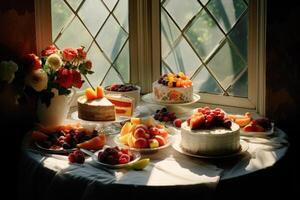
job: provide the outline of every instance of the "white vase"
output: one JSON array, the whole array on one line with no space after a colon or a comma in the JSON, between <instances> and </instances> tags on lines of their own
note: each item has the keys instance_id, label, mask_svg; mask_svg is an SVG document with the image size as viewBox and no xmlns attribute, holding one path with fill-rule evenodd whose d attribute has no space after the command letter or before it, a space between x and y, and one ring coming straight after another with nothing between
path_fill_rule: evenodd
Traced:
<instances>
[{"instance_id":1,"label":"white vase","mask_svg":"<svg viewBox=\"0 0 300 200\"><path fill-rule=\"evenodd\" d=\"M46 127L49 126L57 126L63 124L65 119L66 119L70 108L71 103L73 100L75 96L76 92L73 88L70 94L68 95L58 95L58 91L55 89L51 91L54 92L54 97L51 98L51 102L48 108L45 103L41 103L40 99L37 105L37 118L40 124Z\"/></svg>"}]
</instances>

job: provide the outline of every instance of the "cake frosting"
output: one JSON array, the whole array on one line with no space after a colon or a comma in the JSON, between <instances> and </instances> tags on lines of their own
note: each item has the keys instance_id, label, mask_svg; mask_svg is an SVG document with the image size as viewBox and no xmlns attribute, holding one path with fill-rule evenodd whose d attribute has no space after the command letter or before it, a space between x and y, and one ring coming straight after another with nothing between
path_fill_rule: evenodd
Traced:
<instances>
[{"instance_id":1,"label":"cake frosting","mask_svg":"<svg viewBox=\"0 0 300 200\"><path fill-rule=\"evenodd\" d=\"M213 156L230 154L236 152L240 150L240 131L239 133L240 128L237 124L233 123L229 129L222 127L217 127L209 129L201 129L191 130L190 126L188 126L187 122L183 122L181 126L181 146L184 151L194 154L199 155L204 155Z\"/></svg>"},{"instance_id":2,"label":"cake frosting","mask_svg":"<svg viewBox=\"0 0 300 200\"><path fill-rule=\"evenodd\" d=\"M163 75L160 79L156 81L152 84L153 94L153 99L158 102L169 103L180 103L191 102L193 99L193 87L192 82L186 75L181 72L177 74L174 74L171 73Z\"/></svg>"}]
</instances>

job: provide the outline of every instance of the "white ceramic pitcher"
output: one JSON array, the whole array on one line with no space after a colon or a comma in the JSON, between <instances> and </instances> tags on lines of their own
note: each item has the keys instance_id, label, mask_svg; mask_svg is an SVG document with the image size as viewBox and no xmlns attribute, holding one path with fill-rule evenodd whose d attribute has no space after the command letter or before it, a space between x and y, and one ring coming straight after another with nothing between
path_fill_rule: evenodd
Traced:
<instances>
[{"instance_id":1,"label":"white ceramic pitcher","mask_svg":"<svg viewBox=\"0 0 300 200\"><path fill-rule=\"evenodd\" d=\"M40 124L46 127L49 126L55 126L63 124L65 119L66 119L70 108L70 106L74 98L76 93L75 89L71 88L71 93L68 95L58 95L58 92L55 88L51 91L54 92L54 97L50 98L52 99L48 108L45 103L41 103L40 99L38 102L37 109L37 117Z\"/></svg>"}]
</instances>

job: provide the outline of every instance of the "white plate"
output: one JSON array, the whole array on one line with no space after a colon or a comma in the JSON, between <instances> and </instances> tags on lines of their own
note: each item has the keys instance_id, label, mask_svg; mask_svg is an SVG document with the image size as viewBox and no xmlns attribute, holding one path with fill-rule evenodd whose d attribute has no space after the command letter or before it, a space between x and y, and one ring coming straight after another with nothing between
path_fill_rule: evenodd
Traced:
<instances>
[{"instance_id":1,"label":"white plate","mask_svg":"<svg viewBox=\"0 0 300 200\"><path fill-rule=\"evenodd\" d=\"M270 123L272 124L272 128L268 131L264 132L248 132L243 130L243 128L240 129L240 135L245 136L261 137L271 136L274 132L274 123Z\"/></svg>"},{"instance_id":2,"label":"white plate","mask_svg":"<svg viewBox=\"0 0 300 200\"><path fill-rule=\"evenodd\" d=\"M116 135L113 139L115 143L119 146L127 148L131 150L136 151L143 153L153 153L161 149L167 148L167 147L171 145L173 141L173 137L169 135L167 139L167 143L165 145L155 148L136 148L130 147L126 145L125 145L119 141L119 135Z\"/></svg>"},{"instance_id":3,"label":"white plate","mask_svg":"<svg viewBox=\"0 0 300 200\"><path fill-rule=\"evenodd\" d=\"M141 158L141 154L139 152L130 150L130 151L133 155L134 159L131 161L125 164L119 164L113 165L101 162L98 159L98 153L104 151L105 148L101 150L94 153L90 151L83 149L79 149L83 152L91 156L92 159L94 163L95 163L101 167L104 167L102 166L109 168L117 169L124 168L128 167L136 162ZM106 147L108 147L107 145Z\"/></svg>"},{"instance_id":4,"label":"white plate","mask_svg":"<svg viewBox=\"0 0 300 200\"><path fill-rule=\"evenodd\" d=\"M200 158L211 159L221 159L233 157L241 154L247 151L249 147L247 142L246 141L240 140L240 143L241 147L239 151L231 154L223 155L214 156L202 155L194 154L187 152L183 150L180 144L181 140L181 137L177 135L176 139L172 146L178 152L188 156Z\"/></svg>"},{"instance_id":5,"label":"white plate","mask_svg":"<svg viewBox=\"0 0 300 200\"><path fill-rule=\"evenodd\" d=\"M78 111L74 111L71 115L71 118L75 120L78 120L83 122L94 123L104 123L102 124L108 123L119 122L123 122L130 119L131 117L122 117L124 116L116 117L117 118L113 121L92 121L80 119L78 116ZM140 115L140 110L139 112L136 108L135 110L132 117L137 117Z\"/></svg>"},{"instance_id":6,"label":"white plate","mask_svg":"<svg viewBox=\"0 0 300 200\"><path fill-rule=\"evenodd\" d=\"M148 94L142 96L142 100L148 103L154 104L165 105L170 105L168 106L177 105L187 105L195 103L199 100L200 100L200 96L199 95L194 93L193 96L193 100L191 102L179 103L168 103L155 101L153 98L152 93L148 93Z\"/></svg>"},{"instance_id":7,"label":"white plate","mask_svg":"<svg viewBox=\"0 0 300 200\"><path fill-rule=\"evenodd\" d=\"M62 147L58 149L48 149L43 147L37 142L35 142L36 147L41 150L48 153L55 154L68 154L74 151L75 149L76 151L76 148L70 149L63 149Z\"/></svg>"}]
</instances>

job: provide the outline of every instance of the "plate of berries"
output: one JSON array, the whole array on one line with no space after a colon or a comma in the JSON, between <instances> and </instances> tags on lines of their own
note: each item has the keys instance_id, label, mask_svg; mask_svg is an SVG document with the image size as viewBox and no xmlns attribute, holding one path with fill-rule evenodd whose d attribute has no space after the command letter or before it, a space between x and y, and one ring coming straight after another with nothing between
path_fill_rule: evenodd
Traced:
<instances>
[{"instance_id":1,"label":"plate of berries","mask_svg":"<svg viewBox=\"0 0 300 200\"><path fill-rule=\"evenodd\" d=\"M103 166L109 168L117 169L130 167L131 165L135 163L141 158L141 154L139 152L130 150L127 148L122 148L117 146L111 147L106 145L103 149L94 153L85 149L81 149L81 151L91 156L92 160L98 165Z\"/></svg>"},{"instance_id":2,"label":"plate of berries","mask_svg":"<svg viewBox=\"0 0 300 200\"><path fill-rule=\"evenodd\" d=\"M84 126L79 123L73 123L71 124L67 124L60 126L48 128L40 129L32 131L31 136L36 146L41 150L45 151L49 153L63 154L67 154L72 152L78 148L85 148L91 150L97 150L102 149L106 142L106 135L94 127L90 127Z\"/></svg>"},{"instance_id":3,"label":"plate of berries","mask_svg":"<svg viewBox=\"0 0 300 200\"><path fill-rule=\"evenodd\" d=\"M272 135L274 132L274 123L269 120L270 119L264 118L253 119L249 124L240 129L240 134L244 136L252 136L263 137Z\"/></svg>"}]
</instances>

